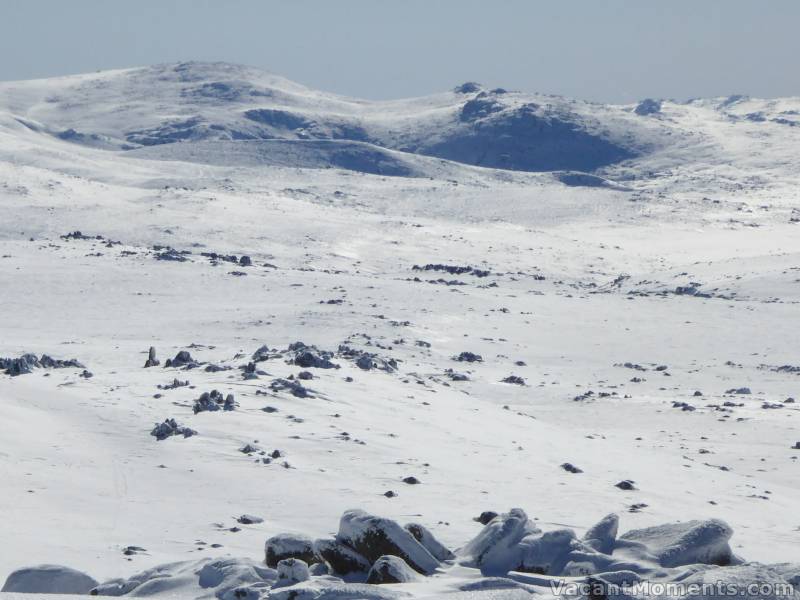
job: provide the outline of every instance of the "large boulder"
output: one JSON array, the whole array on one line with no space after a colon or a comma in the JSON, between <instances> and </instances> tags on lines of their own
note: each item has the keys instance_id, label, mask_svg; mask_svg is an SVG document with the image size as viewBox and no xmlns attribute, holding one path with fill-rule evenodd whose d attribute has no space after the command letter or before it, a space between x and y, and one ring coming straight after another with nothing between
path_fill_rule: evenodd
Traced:
<instances>
[{"instance_id":1,"label":"large boulder","mask_svg":"<svg viewBox=\"0 0 800 600\"><path fill-rule=\"evenodd\" d=\"M40 565L16 570L8 576L0 592L17 593L62 594L73 594L80 595L87 594L98 585L97 581L87 574L68 567L57 565Z\"/></svg>"},{"instance_id":2,"label":"large boulder","mask_svg":"<svg viewBox=\"0 0 800 600\"><path fill-rule=\"evenodd\" d=\"M420 577L404 560L396 556L387 555L379 558L373 565L368 574L366 583L371 584L382 584L405 583L417 581Z\"/></svg>"},{"instance_id":3,"label":"large boulder","mask_svg":"<svg viewBox=\"0 0 800 600\"><path fill-rule=\"evenodd\" d=\"M309 537L297 534L278 534L268 539L265 544L265 562L267 566L275 568L280 561L291 558L300 559L309 565L319 562L318 558L314 550L314 545L312 541Z\"/></svg>"},{"instance_id":4,"label":"large boulder","mask_svg":"<svg viewBox=\"0 0 800 600\"><path fill-rule=\"evenodd\" d=\"M439 566L439 561L408 531L392 520L371 515L361 510L348 510L341 516L337 539L352 548L372 562L385 555L392 555L401 558L412 568L422 574L431 575Z\"/></svg>"},{"instance_id":5,"label":"large boulder","mask_svg":"<svg viewBox=\"0 0 800 600\"><path fill-rule=\"evenodd\" d=\"M643 550L652 556L662 567L674 567L699 563L724 566L738 562L728 543L733 533L732 528L724 521L713 519L704 521L692 521L681 523L668 524L629 531L618 539L629 548Z\"/></svg>"},{"instance_id":6,"label":"large boulder","mask_svg":"<svg viewBox=\"0 0 800 600\"><path fill-rule=\"evenodd\" d=\"M523 553L523 548L520 543L527 536L540 534L541 530L530 520L522 509L516 508L498 516L485 525L479 534L459 551L459 555L464 565L480 569L484 575L502 575L512 570L516 570L522 563Z\"/></svg>"},{"instance_id":7,"label":"large boulder","mask_svg":"<svg viewBox=\"0 0 800 600\"><path fill-rule=\"evenodd\" d=\"M368 572L370 568L370 562L365 558L354 550L340 541L333 539L319 539L314 542L313 547L317 555L328 563L335 574L342 575L359 572Z\"/></svg>"}]
</instances>

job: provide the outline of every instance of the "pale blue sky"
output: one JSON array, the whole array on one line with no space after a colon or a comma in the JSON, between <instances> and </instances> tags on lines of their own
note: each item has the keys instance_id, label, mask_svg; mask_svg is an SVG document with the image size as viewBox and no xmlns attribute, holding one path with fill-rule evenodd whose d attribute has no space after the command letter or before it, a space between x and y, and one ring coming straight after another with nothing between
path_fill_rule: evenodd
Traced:
<instances>
[{"instance_id":1,"label":"pale blue sky","mask_svg":"<svg viewBox=\"0 0 800 600\"><path fill-rule=\"evenodd\" d=\"M0 0L0 80L22 79L183 60L219 60L253 65L319 89L368 98L397 98L441 91L468 80L520 90L553 93L599 101L626 102L646 97L685 98L740 93L764 97L800 95L800 0L398 0Z\"/></svg>"}]
</instances>

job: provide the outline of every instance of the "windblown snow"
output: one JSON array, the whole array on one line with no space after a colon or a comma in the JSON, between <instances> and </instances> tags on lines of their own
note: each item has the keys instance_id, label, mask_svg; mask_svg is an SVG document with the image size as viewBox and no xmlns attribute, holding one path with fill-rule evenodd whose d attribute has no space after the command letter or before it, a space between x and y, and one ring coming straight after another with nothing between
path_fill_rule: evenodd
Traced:
<instances>
[{"instance_id":1,"label":"windblown snow","mask_svg":"<svg viewBox=\"0 0 800 600\"><path fill-rule=\"evenodd\" d=\"M650 99L623 107L465 84L433 97L376 103L322 93L254 69L218 63L183 63L0 85L0 432L0 597L55 593L227 599L608 597L723 598L719 584L746 598L797 598L800 594L800 404L800 99L715 98L684 102Z\"/></svg>"}]
</instances>

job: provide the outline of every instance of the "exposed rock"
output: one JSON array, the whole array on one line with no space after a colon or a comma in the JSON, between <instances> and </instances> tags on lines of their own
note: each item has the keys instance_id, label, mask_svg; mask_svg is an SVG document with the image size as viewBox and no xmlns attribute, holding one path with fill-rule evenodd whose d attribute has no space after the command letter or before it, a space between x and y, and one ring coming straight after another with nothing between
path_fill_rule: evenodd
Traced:
<instances>
[{"instance_id":1,"label":"exposed rock","mask_svg":"<svg viewBox=\"0 0 800 600\"><path fill-rule=\"evenodd\" d=\"M292 558L300 559L308 564L313 564L319 561L315 552L313 543L311 539L305 536L298 534L278 534L268 539L265 544L265 561L268 566L275 568L281 560Z\"/></svg>"},{"instance_id":2,"label":"exposed rock","mask_svg":"<svg viewBox=\"0 0 800 600\"><path fill-rule=\"evenodd\" d=\"M477 362L483 362L482 356L468 351L464 351L457 356L453 359L460 362L470 362L468 363Z\"/></svg>"},{"instance_id":3,"label":"exposed rock","mask_svg":"<svg viewBox=\"0 0 800 600\"><path fill-rule=\"evenodd\" d=\"M215 389L210 392L205 392L193 403L193 412L196 414L207 411L211 412L220 410L229 411L234 410L236 405L233 394L229 394L223 398L222 394Z\"/></svg>"},{"instance_id":4,"label":"exposed rock","mask_svg":"<svg viewBox=\"0 0 800 600\"><path fill-rule=\"evenodd\" d=\"M188 427L178 424L174 418L168 418L162 423L155 425L151 433L157 440L161 441L169 437L180 435L187 438L197 434L196 431Z\"/></svg>"},{"instance_id":5,"label":"exposed rock","mask_svg":"<svg viewBox=\"0 0 800 600\"><path fill-rule=\"evenodd\" d=\"M635 482L631 480L623 480L619 482L614 486L622 490L629 491L638 489L635 486Z\"/></svg>"},{"instance_id":6,"label":"exposed rock","mask_svg":"<svg viewBox=\"0 0 800 600\"><path fill-rule=\"evenodd\" d=\"M453 381L468 381L469 377L465 374L456 372L451 369L446 369L445 374Z\"/></svg>"},{"instance_id":7,"label":"exposed rock","mask_svg":"<svg viewBox=\"0 0 800 600\"><path fill-rule=\"evenodd\" d=\"M469 274L481 278L491 275L490 271L486 270L477 269L470 266L463 266L439 264L427 264L423 266L417 265L412 266L414 271L436 271L445 272L452 275L456 275Z\"/></svg>"},{"instance_id":8,"label":"exposed rock","mask_svg":"<svg viewBox=\"0 0 800 600\"><path fill-rule=\"evenodd\" d=\"M267 345L261 345L253 354L251 359L255 362L261 362L270 359L270 351Z\"/></svg>"},{"instance_id":9,"label":"exposed rock","mask_svg":"<svg viewBox=\"0 0 800 600\"><path fill-rule=\"evenodd\" d=\"M335 574L344 575L356 572L367 572L370 568L370 562L354 550L345 544L335 539L321 539L315 541L313 545L314 552L327 562Z\"/></svg>"},{"instance_id":10,"label":"exposed rock","mask_svg":"<svg viewBox=\"0 0 800 600\"><path fill-rule=\"evenodd\" d=\"M483 525L486 525L499 515L494 511L483 511L479 516L474 518L473 520Z\"/></svg>"},{"instance_id":11,"label":"exposed rock","mask_svg":"<svg viewBox=\"0 0 800 600\"><path fill-rule=\"evenodd\" d=\"M583 470L570 463L567 462L560 465L562 469L570 473L577 474L583 473Z\"/></svg>"},{"instance_id":12,"label":"exposed rock","mask_svg":"<svg viewBox=\"0 0 800 600\"><path fill-rule=\"evenodd\" d=\"M165 390L170 390L179 388L189 386L189 380L182 381L174 378L172 382L168 384L158 384L158 389Z\"/></svg>"},{"instance_id":13,"label":"exposed rock","mask_svg":"<svg viewBox=\"0 0 800 600\"><path fill-rule=\"evenodd\" d=\"M149 349L148 358L145 363L144 368L148 368L160 365L160 361L157 359L155 347L151 346Z\"/></svg>"},{"instance_id":14,"label":"exposed rock","mask_svg":"<svg viewBox=\"0 0 800 600\"><path fill-rule=\"evenodd\" d=\"M189 369L198 367L199 363L195 360L188 351L182 350L177 353L175 357L166 361L165 368L184 368Z\"/></svg>"},{"instance_id":15,"label":"exposed rock","mask_svg":"<svg viewBox=\"0 0 800 600\"><path fill-rule=\"evenodd\" d=\"M337 539L351 547L370 561L375 561L382 556L391 555L400 557L416 571L428 575L434 572L440 564L417 539L393 520L370 515L360 510L351 510L345 512L341 518Z\"/></svg>"},{"instance_id":16,"label":"exposed rock","mask_svg":"<svg viewBox=\"0 0 800 600\"><path fill-rule=\"evenodd\" d=\"M241 524L259 524L264 522L263 518L256 516L247 514L243 514L237 518L237 522Z\"/></svg>"},{"instance_id":17,"label":"exposed rock","mask_svg":"<svg viewBox=\"0 0 800 600\"><path fill-rule=\"evenodd\" d=\"M339 368L339 366L331 361L332 353L321 351L313 346L307 346L302 342L295 342L288 347L288 351L294 355L292 363L303 368L319 368L324 369Z\"/></svg>"},{"instance_id":18,"label":"exposed rock","mask_svg":"<svg viewBox=\"0 0 800 600\"><path fill-rule=\"evenodd\" d=\"M746 395L750 395L752 393L749 387L742 387L738 388L734 388L726 390L726 394Z\"/></svg>"},{"instance_id":19,"label":"exposed rock","mask_svg":"<svg viewBox=\"0 0 800 600\"><path fill-rule=\"evenodd\" d=\"M645 116L657 114L661 113L662 105L661 100L656 100L648 98L643 100L638 103L634 110L635 114L641 116Z\"/></svg>"},{"instance_id":20,"label":"exposed rock","mask_svg":"<svg viewBox=\"0 0 800 600\"><path fill-rule=\"evenodd\" d=\"M305 398L310 396L308 389L298 382L281 378L275 378L270 384L270 389L275 392L284 390L288 390L294 397Z\"/></svg>"},{"instance_id":21,"label":"exposed rock","mask_svg":"<svg viewBox=\"0 0 800 600\"><path fill-rule=\"evenodd\" d=\"M75 359L65 360L54 359L48 355L44 354L39 358L35 354L27 353L18 358L0 358L0 370L6 374L12 376L17 376L32 373L35 368L57 369L68 368L76 368L85 369L84 365Z\"/></svg>"}]
</instances>

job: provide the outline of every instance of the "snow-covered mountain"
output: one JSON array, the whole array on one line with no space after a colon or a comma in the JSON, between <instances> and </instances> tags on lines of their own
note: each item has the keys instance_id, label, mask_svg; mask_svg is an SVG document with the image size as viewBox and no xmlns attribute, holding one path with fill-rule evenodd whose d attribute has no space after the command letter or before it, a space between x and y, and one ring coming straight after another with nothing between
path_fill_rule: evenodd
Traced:
<instances>
[{"instance_id":1,"label":"snow-covered mountain","mask_svg":"<svg viewBox=\"0 0 800 600\"><path fill-rule=\"evenodd\" d=\"M254 69L224 64L185 63L0 85L0 408L0 581L10 574L5 592L50 591L189 598L493 598L564 597L550 587L598 578L609 596L631 581L797 584L800 491L798 412L800 265L800 99L725 98L612 106L465 84L433 97L374 103L318 92ZM308 581L299 562L272 568L282 551L315 564ZM19 571L41 563L70 566L88 575L61 567Z\"/></svg>"},{"instance_id":2,"label":"snow-covered mountain","mask_svg":"<svg viewBox=\"0 0 800 600\"><path fill-rule=\"evenodd\" d=\"M741 140L756 133L773 141L796 132L787 130L800 125L800 100L756 101L739 97L681 103L647 100L633 106L606 106L553 96L518 93L500 89L486 89L475 83L464 83L448 93L405 101L369 102L318 92L255 69L221 63L185 63L0 85L0 105L28 127L80 145L134 151L140 156L152 155L146 148L198 141L215 142L227 141L272 142L267 148L291 146L301 162L302 147L323 148L332 154L358 149L374 151L377 164L387 155L377 148L445 159L470 165L522 171L593 170L625 164L635 169L641 162L680 148L695 150L717 141L707 136L708 122L739 125L729 128ZM223 159L230 147L207 145L202 158L213 163ZM356 160L352 165L339 165L334 159L333 165L369 172L380 171L374 163ZM187 148L160 148L156 156L185 155Z\"/></svg>"}]
</instances>

